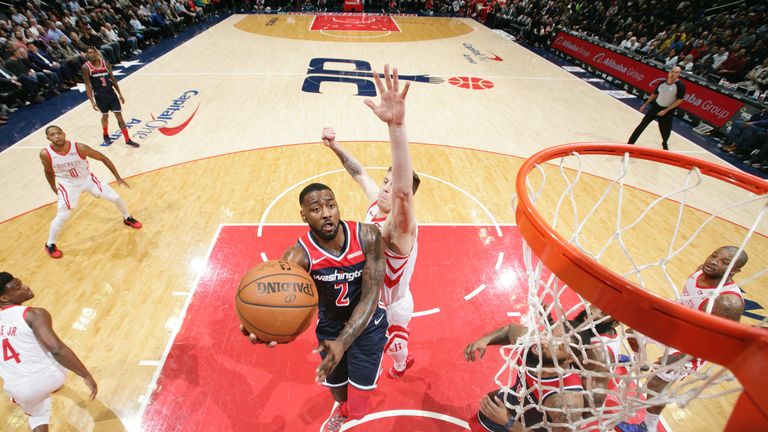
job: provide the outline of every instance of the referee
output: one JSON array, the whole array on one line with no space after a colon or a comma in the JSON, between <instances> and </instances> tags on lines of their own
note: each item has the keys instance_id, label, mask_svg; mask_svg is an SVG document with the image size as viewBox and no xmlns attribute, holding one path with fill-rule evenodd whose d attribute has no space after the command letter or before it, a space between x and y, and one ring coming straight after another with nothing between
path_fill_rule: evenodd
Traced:
<instances>
[{"instance_id":1,"label":"referee","mask_svg":"<svg viewBox=\"0 0 768 432\"><path fill-rule=\"evenodd\" d=\"M640 108L641 113L650 103L650 109L645 115L640 124L636 127L628 141L629 144L634 144L646 127L655 119L658 121L660 131L662 138L662 145L664 150L668 150L668 140L671 134L673 117L675 108L682 103L685 93L685 87L683 83L678 80L682 69L678 66L674 66L670 70L666 81L661 82L656 88L653 93L643 104Z\"/></svg>"}]
</instances>

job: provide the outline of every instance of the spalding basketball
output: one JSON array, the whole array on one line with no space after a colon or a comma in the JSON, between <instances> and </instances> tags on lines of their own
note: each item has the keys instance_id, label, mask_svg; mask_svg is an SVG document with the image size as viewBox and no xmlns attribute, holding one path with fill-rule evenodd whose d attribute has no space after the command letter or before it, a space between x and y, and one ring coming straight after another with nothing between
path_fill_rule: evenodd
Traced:
<instances>
[{"instance_id":1,"label":"spalding basketball","mask_svg":"<svg viewBox=\"0 0 768 432\"><path fill-rule=\"evenodd\" d=\"M246 272L237 289L235 300L235 308L240 321L246 330L255 335L262 341L290 342L310 326L318 303L317 290L309 274L302 267L287 261L273 260L259 264Z\"/></svg>"}]
</instances>

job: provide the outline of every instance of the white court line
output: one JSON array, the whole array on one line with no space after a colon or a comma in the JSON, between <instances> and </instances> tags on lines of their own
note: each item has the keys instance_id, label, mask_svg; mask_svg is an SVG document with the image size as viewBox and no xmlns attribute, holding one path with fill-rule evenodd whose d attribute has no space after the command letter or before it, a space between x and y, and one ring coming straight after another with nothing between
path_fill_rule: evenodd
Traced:
<instances>
[{"instance_id":1,"label":"white court line","mask_svg":"<svg viewBox=\"0 0 768 432\"><path fill-rule=\"evenodd\" d=\"M260 255L263 262L267 262L268 260L267 256L265 252L261 252L261 254Z\"/></svg>"},{"instance_id":2,"label":"white court line","mask_svg":"<svg viewBox=\"0 0 768 432\"><path fill-rule=\"evenodd\" d=\"M416 417L424 417L443 421L463 428L469 430L469 425L467 422L445 414L430 411L418 410L390 410L369 414L359 420L354 420L346 422L342 426L341 431L345 431L367 422L379 419L393 417L403 417L407 416Z\"/></svg>"},{"instance_id":3,"label":"white court line","mask_svg":"<svg viewBox=\"0 0 768 432\"><path fill-rule=\"evenodd\" d=\"M499 252L499 254L497 262L495 266L495 270L497 271L500 270L503 261L504 255L504 253L503 252Z\"/></svg>"},{"instance_id":4,"label":"white court line","mask_svg":"<svg viewBox=\"0 0 768 432\"><path fill-rule=\"evenodd\" d=\"M158 366L160 363L160 361L156 360L142 360L138 362L139 366Z\"/></svg>"},{"instance_id":5,"label":"white court line","mask_svg":"<svg viewBox=\"0 0 768 432\"><path fill-rule=\"evenodd\" d=\"M194 294L204 272L198 272L197 276L183 307L179 314L180 325L176 326L172 334L167 343L163 353L151 380L144 395L140 401L140 406L137 414L136 421L140 429L143 418L143 415L148 405L152 393L156 387L160 374L169 354L173 344L179 332ZM219 237L222 226L220 223L217 228L216 232L211 241L205 257L205 263L209 261L212 251Z\"/></svg>"},{"instance_id":6,"label":"white court line","mask_svg":"<svg viewBox=\"0 0 768 432\"><path fill-rule=\"evenodd\" d=\"M469 300L478 294L486 288L486 286L485 284L481 284L480 286L470 293L465 296L464 297L465 300Z\"/></svg>"},{"instance_id":7,"label":"white court line","mask_svg":"<svg viewBox=\"0 0 768 432\"><path fill-rule=\"evenodd\" d=\"M307 72L213 72L144 72L138 71L131 74L130 76L136 75L149 76L305 76ZM484 79L508 79L526 81L584 81L576 77L571 76L566 78L562 77L515 76L514 75L502 75L498 76L483 76ZM446 74L430 73L430 76L436 77L451 76L457 75L454 71Z\"/></svg>"},{"instance_id":8,"label":"white court line","mask_svg":"<svg viewBox=\"0 0 768 432\"><path fill-rule=\"evenodd\" d=\"M415 312L411 315L414 317L418 317L425 316L438 313L441 312L440 308L433 308L433 309L417 312Z\"/></svg>"},{"instance_id":9,"label":"white court line","mask_svg":"<svg viewBox=\"0 0 768 432\"><path fill-rule=\"evenodd\" d=\"M507 316L510 317L520 317L521 315L521 313L519 312L507 312Z\"/></svg>"},{"instance_id":10,"label":"white court line","mask_svg":"<svg viewBox=\"0 0 768 432\"><path fill-rule=\"evenodd\" d=\"M172 296L186 296L190 294L190 292L186 291L174 291L173 293L172 291Z\"/></svg>"},{"instance_id":11,"label":"white court line","mask_svg":"<svg viewBox=\"0 0 768 432\"><path fill-rule=\"evenodd\" d=\"M39 150L45 148L47 148L43 146L12 146L7 149L34 149Z\"/></svg>"},{"instance_id":12,"label":"white court line","mask_svg":"<svg viewBox=\"0 0 768 432\"><path fill-rule=\"evenodd\" d=\"M268 215L272 208L282 197L295 188L311 180L327 175L342 172L346 172L346 169L340 168L315 175L304 179L287 188L275 197L265 210L258 224L257 237L262 237L263 226ZM500 226L491 212L475 197L466 191L455 185L446 181L422 172L418 172L419 175L439 182L449 186L462 193L475 203L488 216L496 230L498 237L503 237ZM388 170L390 167L363 167L368 170Z\"/></svg>"}]
</instances>

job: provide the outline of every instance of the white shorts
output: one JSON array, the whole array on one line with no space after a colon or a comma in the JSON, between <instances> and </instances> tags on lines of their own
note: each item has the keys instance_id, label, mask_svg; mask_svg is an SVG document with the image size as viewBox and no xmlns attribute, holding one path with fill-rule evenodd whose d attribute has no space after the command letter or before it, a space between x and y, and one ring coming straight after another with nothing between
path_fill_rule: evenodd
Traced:
<instances>
[{"instance_id":1,"label":"white shorts","mask_svg":"<svg viewBox=\"0 0 768 432\"><path fill-rule=\"evenodd\" d=\"M51 412L51 394L63 386L66 379L66 373L62 370L52 368L48 372L29 380L15 383L11 382L7 382L4 389L7 394L15 404L19 405L28 417L29 426L32 430L41 425L49 424Z\"/></svg>"},{"instance_id":2,"label":"white shorts","mask_svg":"<svg viewBox=\"0 0 768 432\"><path fill-rule=\"evenodd\" d=\"M390 326L394 325L406 328L408 325L412 317L414 309L414 304L412 295L410 291L407 289L404 297L385 307L387 314L387 319Z\"/></svg>"},{"instance_id":3,"label":"white shorts","mask_svg":"<svg viewBox=\"0 0 768 432\"><path fill-rule=\"evenodd\" d=\"M87 192L98 198L104 198L113 201L119 198L117 192L107 184L100 181L94 174L90 174L90 176L81 182L76 183L64 182L57 183L58 208L75 209L78 204L79 198L82 192Z\"/></svg>"}]
</instances>

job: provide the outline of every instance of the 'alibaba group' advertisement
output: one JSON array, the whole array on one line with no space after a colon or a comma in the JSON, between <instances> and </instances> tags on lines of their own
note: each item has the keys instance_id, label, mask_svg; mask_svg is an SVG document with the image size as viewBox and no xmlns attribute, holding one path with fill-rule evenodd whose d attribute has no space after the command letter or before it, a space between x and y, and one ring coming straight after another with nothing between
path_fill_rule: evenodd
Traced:
<instances>
[{"instance_id":1,"label":"'alibaba group' advertisement","mask_svg":"<svg viewBox=\"0 0 768 432\"><path fill-rule=\"evenodd\" d=\"M661 81L666 80L667 72L599 46L564 32L559 32L552 40L551 44L553 48L618 79L630 85L651 93ZM705 121L718 127L722 126L744 106L743 102L687 80L681 78L686 88L686 95L680 108Z\"/></svg>"}]
</instances>

